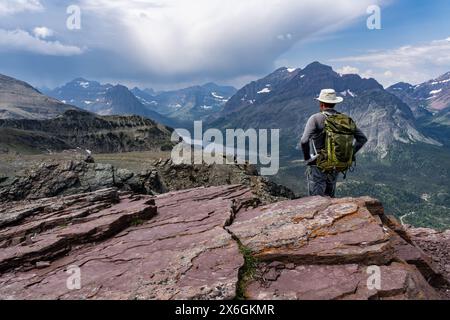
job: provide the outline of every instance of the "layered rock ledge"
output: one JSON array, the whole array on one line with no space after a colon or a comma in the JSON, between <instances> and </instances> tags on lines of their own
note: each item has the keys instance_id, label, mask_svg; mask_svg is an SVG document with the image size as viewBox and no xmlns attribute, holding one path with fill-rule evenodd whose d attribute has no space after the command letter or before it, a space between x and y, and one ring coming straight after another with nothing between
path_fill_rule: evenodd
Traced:
<instances>
[{"instance_id":1,"label":"layered rock ledge","mask_svg":"<svg viewBox=\"0 0 450 320\"><path fill-rule=\"evenodd\" d=\"M244 296L253 299L439 299L439 295L431 285L446 286L447 282L429 257L415 245L394 218L385 215L381 203L371 198L353 198L333 199L318 197L311 197L290 201L285 201L254 209L239 212L229 230L250 252L257 260L253 276L248 281ZM370 285L374 272L379 272L379 287Z\"/></svg>"},{"instance_id":2,"label":"layered rock ledge","mask_svg":"<svg viewBox=\"0 0 450 320\"><path fill-rule=\"evenodd\" d=\"M121 192L114 188L76 195L3 203L0 208L0 299L230 299L239 298L262 299L438 299L447 297L448 280L441 268L446 262L436 263L432 250L426 253L416 243L422 233L404 229L395 219L384 214L382 204L371 198L355 198L334 199L315 197L280 202L262 206L259 199L247 186L233 185L178 191L155 196ZM79 288L71 286L73 268L79 271ZM373 280L374 272L379 275L379 283Z\"/></svg>"}]
</instances>

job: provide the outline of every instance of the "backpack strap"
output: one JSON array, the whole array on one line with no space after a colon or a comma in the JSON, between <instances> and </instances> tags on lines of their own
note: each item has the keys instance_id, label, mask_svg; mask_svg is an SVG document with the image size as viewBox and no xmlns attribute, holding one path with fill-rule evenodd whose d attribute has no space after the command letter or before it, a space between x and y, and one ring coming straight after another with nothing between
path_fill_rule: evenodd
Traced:
<instances>
[{"instance_id":1,"label":"backpack strap","mask_svg":"<svg viewBox=\"0 0 450 320\"><path fill-rule=\"evenodd\" d=\"M336 113L331 113L324 110L324 111L319 112L327 117L335 115L341 114L340 112L336 111L334 112Z\"/></svg>"}]
</instances>

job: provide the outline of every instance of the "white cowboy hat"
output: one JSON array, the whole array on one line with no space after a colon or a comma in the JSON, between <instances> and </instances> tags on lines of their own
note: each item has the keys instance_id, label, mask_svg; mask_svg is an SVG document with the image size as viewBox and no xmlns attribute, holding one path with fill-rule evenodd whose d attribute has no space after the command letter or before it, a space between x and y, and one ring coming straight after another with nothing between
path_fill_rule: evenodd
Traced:
<instances>
[{"instance_id":1,"label":"white cowboy hat","mask_svg":"<svg viewBox=\"0 0 450 320\"><path fill-rule=\"evenodd\" d=\"M332 104L337 104L343 102L344 99L342 97L338 97L334 89L325 89L321 90L319 97L315 99L321 102Z\"/></svg>"}]
</instances>

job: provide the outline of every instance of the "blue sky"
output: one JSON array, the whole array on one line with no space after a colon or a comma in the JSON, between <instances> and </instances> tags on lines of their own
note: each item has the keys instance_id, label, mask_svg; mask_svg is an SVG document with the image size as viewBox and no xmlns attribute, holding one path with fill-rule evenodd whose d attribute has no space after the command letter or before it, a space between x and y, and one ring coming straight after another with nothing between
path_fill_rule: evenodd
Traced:
<instances>
[{"instance_id":1,"label":"blue sky","mask_svg":"<svg viewBox=\"0 0 450 320\"><path fill-rule=\"evenodd\" d=\"M29 82L38 87L54 87L79 76L100 81L160 89L176 88L211 81L239 86L265 75L280 66L302 67L315 60L331 65L340 73L358 73L365 77L374 77L384 85L402 81L417 83L433 78L450 70L450 1L444 0L257 0L84 0L62 1L40 0L0 0L0 72ZM381 30L369 30L366 25L367 7L374 4L381 6ZM67 8L72 3L81 8L81 30L70 30L66 28Z\"/></svg>"}]
</instances>

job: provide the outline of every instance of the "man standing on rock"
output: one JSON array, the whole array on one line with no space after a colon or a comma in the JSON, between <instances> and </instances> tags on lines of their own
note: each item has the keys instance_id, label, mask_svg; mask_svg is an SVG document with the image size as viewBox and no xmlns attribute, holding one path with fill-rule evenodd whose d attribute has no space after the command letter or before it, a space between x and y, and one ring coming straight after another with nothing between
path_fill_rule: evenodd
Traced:
<instances>
[{"instance_id":1,"label":"man standing on rock","mask_svg":"<svg viewBox=\"0 0 450 320\"><path fill-rule=\"evenodd\" d=\"M310 117L307 123L302 137L300 141L305 160L308 166L306 173L307 177L308 191L310 196L324 196L335 197L335 192L337 179L340 172L344 173L344 177L351 167L355 159L355 155L364 145L367 141L366 137L350 117L340 113L334 109L336 104L343 102L343 98L336 96L335 90L331 89L323 89L317 99L320 103L320 112Z\"/></svg>"}]
</instances>

